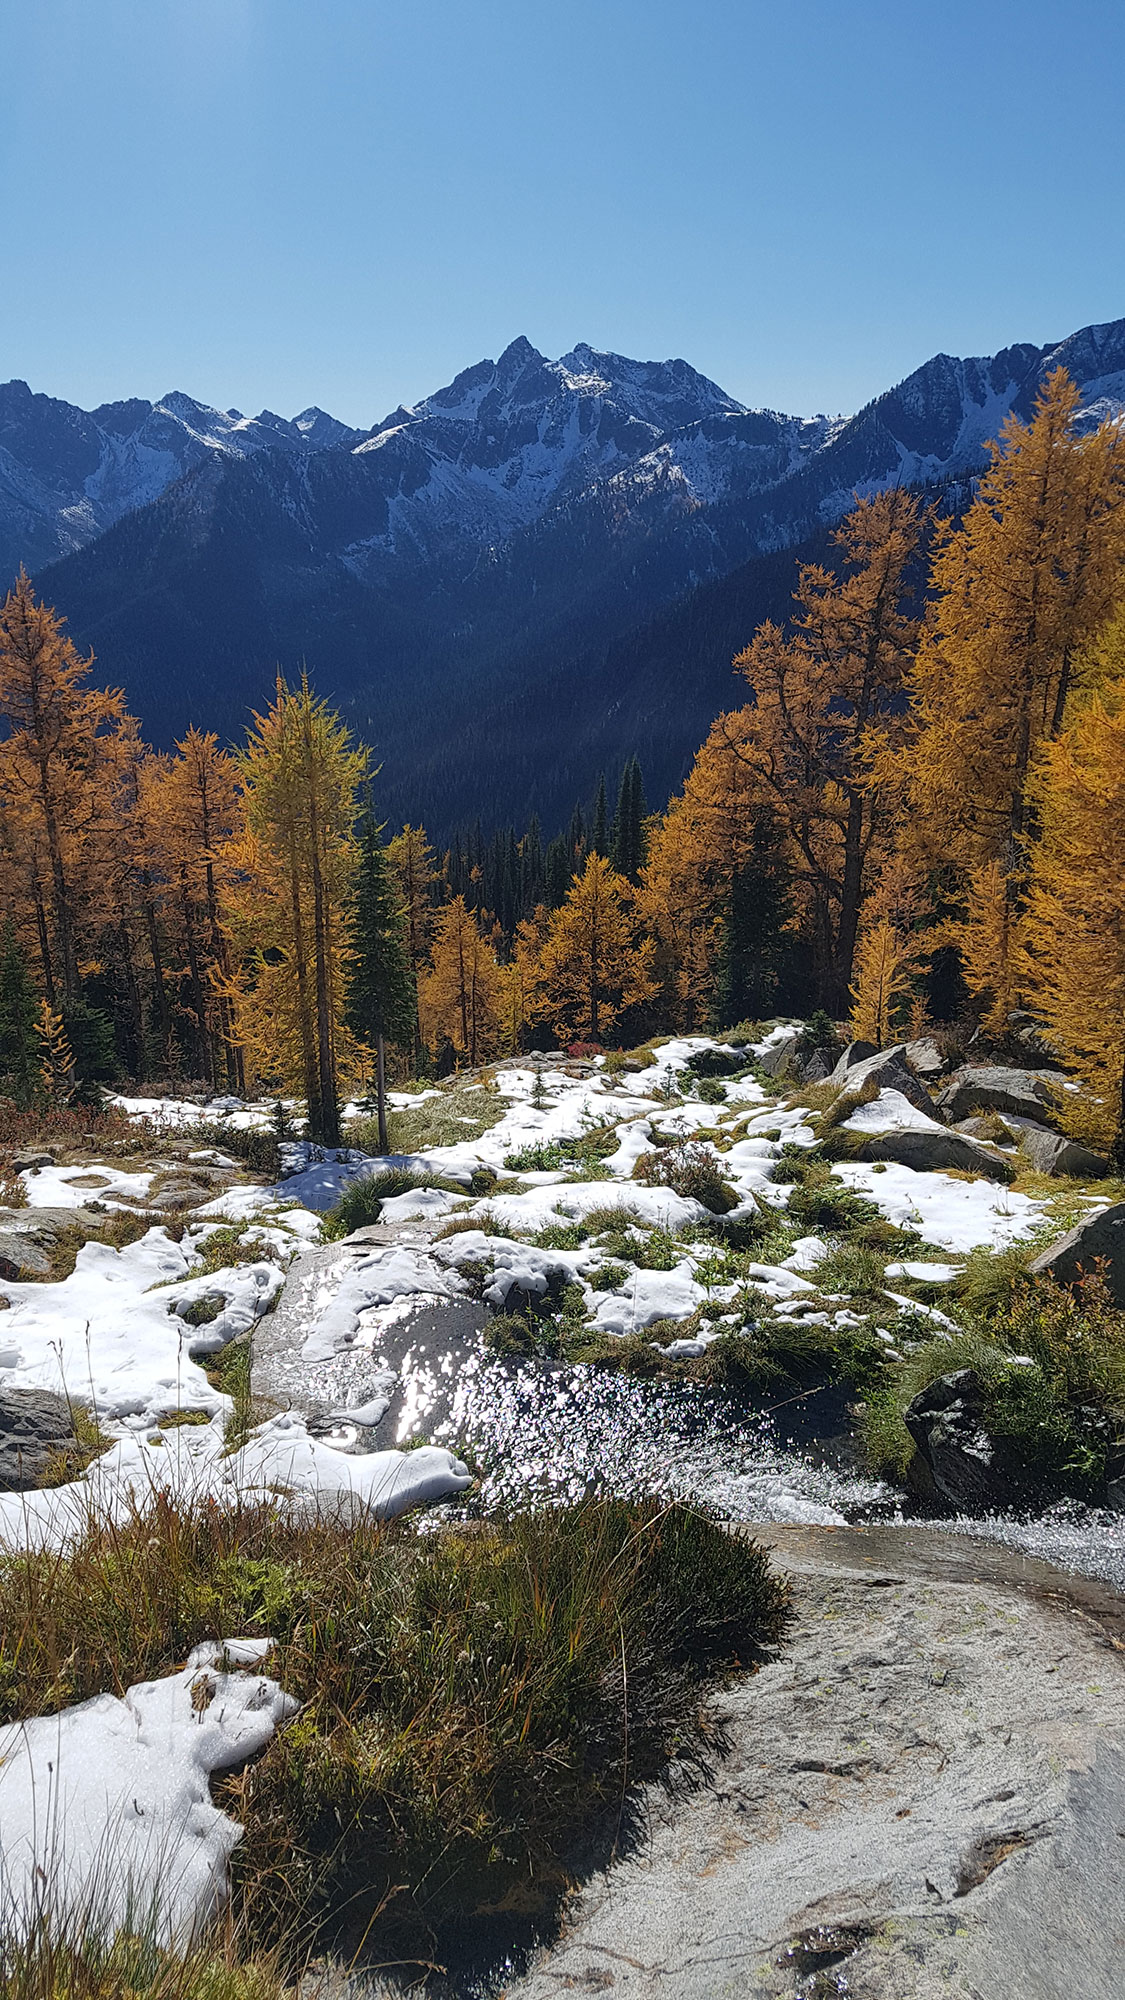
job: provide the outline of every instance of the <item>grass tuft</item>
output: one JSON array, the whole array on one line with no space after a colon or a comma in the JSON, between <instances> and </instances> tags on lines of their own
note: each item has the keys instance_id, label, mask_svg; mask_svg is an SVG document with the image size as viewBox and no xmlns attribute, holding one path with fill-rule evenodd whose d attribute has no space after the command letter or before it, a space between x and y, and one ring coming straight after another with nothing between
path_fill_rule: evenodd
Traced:
<instances>
[{"instance_id":1,"label":"grass tuft","mask_svg":"<svg viewBox=\"0 0 1125 2000\"><path fill-rule=\"evenodd\" d=\"M20 1554L0 1557L0 1714L16 1720L177 1668L193 1644L230 1633L271 1635L279 1642L270 1669L304 1706L250 1769L224 1783L219 1800L247 1829L234 1857L234 1918L249 1947L260 1951L296 1938L365 1942L372 1959L433 1954L434 1941L464 1945L498 1906L545 1918L556 1913L578 1854L616 1838L632 1781L655 1775L673 1749L681 1761L701 1754L699 1684L757 1659L785 1630L787 1593L755 1545L687 1507L597 1501L492 1520L471 1529L419 1534L406 1524L299 1522L271 1508L176 1510L160 1499L142 1518L93 1531L67 1555Z\"/></svg>"}]
</instances>

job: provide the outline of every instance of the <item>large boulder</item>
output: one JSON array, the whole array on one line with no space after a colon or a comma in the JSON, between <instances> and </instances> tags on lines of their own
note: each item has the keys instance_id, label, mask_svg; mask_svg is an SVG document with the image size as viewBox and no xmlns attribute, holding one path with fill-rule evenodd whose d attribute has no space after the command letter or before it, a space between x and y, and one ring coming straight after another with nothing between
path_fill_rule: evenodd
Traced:
<instances>
[{"instance_id":1,"label":"large boulder","mask_svg":"<svg viewBox=\"0 0 1125 2000\"><path fill-rule=\"evenodd\" d=\"M906 1127L870 1134L849 1151L850 1158L868 1162L894 1162L918 1171L960 1169L992 1180L1008 1183L1015 1177L1011 1161L963 1134L948 1131L934 1123L928 1126Z\"/></svg>"},{"instance_id":2,"label":"large boulder","mask_svg":"<svg viewBox=\"0 0 1125 2000\"><path fill-rule=\"evenodd\" d=\"M870 1082L878 1089L892 1089L900 1092L911 1104L933 1117L936 1109L929 1093L907 1064L904 1045L898 1045L890 1049L855 1057L855 1050L866 1045L854 1043L841 1057L827 1081L850 1093L858 1092Z\"/></svg>"},{"instance_id":3,"label":"large boulder","mask_svg":"<svg viewBox=\"0 0 1125 2000\"><path fill-rule=\"evenodd\" d=\"M46 1390L12 1389L0 1392L0 1491L19 1491L33 1488L45 1473L54 1454L76 1444L70 1407L64 1398Z\"/></svg>"},{"instance_id":4,"label":"large boulder","mask_svg":"<svg viewBox=\"0 0 1125 2000\"><path fill-rule=\"evenodd\" d=\"M795 1031L790 1034L775 1041L757 1057L759 1068L767 1075L778 1078L783 1078L788 1075L798 1046L799 1034Z\"/></svg>"},{"instance_id":5,"label":"large boulder","mask_svg":"<svg viewBox=\"0 0 1125 2000\"><path fill-rule=\"evenodd\" d=\"M985 1427L983 1388L973 1369L961 1369L938 1378L911 1400L903 1419L922 1461L917 1482L929 1497L957 1514L978 1515L1015 1503L1020 1486L1001 1463Z\"/></svg>"},{"instance_id":6,"label":"large boulder","mask_svg":"<svg viewBox=\"0 0 1125 2000\"><path fill-rule=\"evenodd\" d=\"M1018 1131L1022 1150L1037 1171L1053 1176L1070 1176L1085 1180L1105 1178L1110 1172L1110 1163L1106 1158L1081 1144L1042 1127L1024 1126Z\"/></svg>"},{"instance_id":7,"label":"large boulder","mask_svg":"<svg viewBox=\"0 0 1125 2000\"><path fill-rule=\"evenodd\" d=\"M1077 1286L1083 1279L1099 1276L1103 1278L1116 1306L1125 1309L1125 1203L1118 1203L1088 1217L1034 1258L1027 1268L1033 1276L1047 1278L1060 1285Z\"/></svg>"},{"instance_id":8,"label":"large boulder","mask_svg":"<svg viewBox=\"0 0 1125 2000\"><path fill-rule=\"evenodd\" d=\"M1041 1123L1048 1122L1047 1114L1068 1080L1061 1072L1052 1070L1027 1070L995 1065L967 1065L953 1075L937 1096L938 1111L952 1124L975 1113L989 1111L1014 1113Z\"/></svg>"}]
</instances>

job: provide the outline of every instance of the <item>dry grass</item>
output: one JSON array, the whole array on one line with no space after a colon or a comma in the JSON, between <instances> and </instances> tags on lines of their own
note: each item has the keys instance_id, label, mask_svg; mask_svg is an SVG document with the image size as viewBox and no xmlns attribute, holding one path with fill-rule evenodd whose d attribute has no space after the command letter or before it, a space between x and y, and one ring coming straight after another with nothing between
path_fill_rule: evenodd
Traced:
<instances>
[{"instance_id":1,"label":"dry grass","mask_svg":"<svg viewBox=\"0 0 1125 2000\"><path fill-rule=\"evenodd\" d=\"M698 1747L699 1679L754 1660L784 1629L787 1596L758 1549L687 1508L595 1501L441 1533L419 1534L407 1525L299 1523L272 1509L178 1511L160 1499L141 1519L92 1531L70 1554L0 1557L0 1714L15 1720L178 1668L194 1643L232 1633L272 1635L279 1642L272 1669L304 1706L256 1764L225 1784L222 1801L247 1828L235 1857L235 1914L243 1935L259 1949L295 1939L362 1934L377 1957L424 1950L451 1924L461 1943L495 1906L552 1914L578 1850L619 1825L630 1781L654 1774L674 1745L681 1759Z\"/></svg>"},{"instance_id":2,"label":"dry grass","mask_svg":"<svg viewBox=\"0 0 1125 2000\"><path fill-rule=\"evenodd\" d=\"M24 1941L0 1941L0 1986L6 2000L284 2000L295 1991L275 1954L241 1955L236 1938L213 1939L181 1952L164 1949L151 1938L124 1933L106 1937L92 1923L61 1930L43 1922ZM313 2000L315 1985L304 1989Z\"/></svg>"}]
</instances>

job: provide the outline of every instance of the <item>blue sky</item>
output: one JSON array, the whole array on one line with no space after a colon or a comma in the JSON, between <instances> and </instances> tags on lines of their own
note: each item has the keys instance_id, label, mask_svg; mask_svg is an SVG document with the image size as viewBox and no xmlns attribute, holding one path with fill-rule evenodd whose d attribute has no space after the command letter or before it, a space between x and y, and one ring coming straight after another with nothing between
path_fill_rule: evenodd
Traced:
<instances>
[{"instance_id":1,"label":"blue sky","mask_svg":"<svg viewBox=\"0 0 1125 2000\"><path fill-rule=\"evenodd\" d=\"M1125 12L1120 0L930 0L563 0L32 0L0 0L5 68L0 174L7 243L0 329L0 374L81 403L180 388L218 405L294 413L312 401L364 426L523 333L552 356L581 341L648 358L682 354L745 402L800 412L851 410L937 350L976 354L1125 314L1125 123L1121 115Z\"/></svg>"}]
</instances>

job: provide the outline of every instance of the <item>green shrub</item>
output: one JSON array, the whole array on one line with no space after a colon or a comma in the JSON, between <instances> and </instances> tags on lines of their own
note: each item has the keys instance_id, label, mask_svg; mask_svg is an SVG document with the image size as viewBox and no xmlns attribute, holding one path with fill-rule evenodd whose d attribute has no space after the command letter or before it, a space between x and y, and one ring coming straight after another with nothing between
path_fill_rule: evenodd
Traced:
<instances>
[{"instance_id":1,"label":"green shrub","mask_svg":"<svg viewBox=\"0 0 1125 2000\"><path fill-rule=\"evenodd\" d=\"M271 1183L280 1180L282 1169L281 1149L275 1132L263 1129L245 1129L220 1121L199 1122L192 1129L191 1138L198 1140L200 1147L211 1147L237 1159L252 1173Z\"/></svg>"},{"instance_id":2,"label":"green shrub","mask_svg":"<svg viewBox=\"0 0 1125 2000\"><path fill-rule=\"evenodd\" d=\"M876 1204L849 1191L839 1179L832 1175L826 1163L812 1160L800 1180L795 1183L787 1205L787 1214L804 1232L815 1233L852 1231L863 1225L885 1235L888 1241L901 1241L901 1234L885 1221Z\"/></svg>"},{"instance_id":3,"label":"green shrub","mask_svg":"<svg viewBox=\"0 0 1125 2000\"><path fill-rule=\"evenodd\" d=\"M724 1180L719 1162L708 1148L695 1142L683 1140L655 1151L642 1154L635 1164L633 1177L645 1185L666 1187L682 1197L696 1200L713 1213L722 1215L738 1204L738 1193Z\"/></svg>"},{"instance_id":4,"label":"green shrub","mask_svg":"<svg viewBox=\"0 0 1125 2000\"><path fill-rule=\"evenodd\" d=\"M492 1315L484 1329L483 1338L486 1348L503 1358L521 1358L530 1356L538 1351L541 1344L536 1329L528 1318L515 1313L503 1312Z\"/></svg>"},{"instance_id":5,"label":"green shrub","mask_svg":"<svg viewBox=\"0 0 1125 2000\"><path fill-rule=\"evenodd\" d=\"M464 1192L456 1183L442 1180L439 1176L416 1173L407 1169L390 1168L356 1179L344 1189L336 1205L323 1216L321 1227L323 1238L337 1240L350 1234L357 1229L378 1222L384 1201L424 1188L443 1187L448 1191Z\"/></svg>"},{"instance_id":6,"label":"green shrub","mask_svg":"<svg viewBox=\"0 0 1125 2000\"><path fill-rule=\"evenodd\" d=\"M1101 1281L1094 1279L1074 1293L1046 1283L1019 1282L993 1311L979 1311L951 1340L933 1340L917 1347L896 1370L894 1385L867 1407L862 1428L872 1468L902 1479L916 1455L902 1416L913 1397L943 1375L971 1368L980 1386L985 1430L996 1449L1002 1476L1037 1500L1053 1493L1094 1500L1102 1494L1107 1477L1117 1476L1125 1427L1125 1314L1114 1306Z\"/></svg>"},{"instance_id":7,"label":"green shrub","mask_svg":"<svg viewBox=\"0 0 1125 2000\"><path fill-rule=\"evenodd\" d=\"M853 1297L878 1298L884 1290L886 1255L851 1239L832 1246L810 1274L821 1291L843 1293Z\"/></svg>"},{"instance_id":8,"label":"green shrub","mask_svg":"<svg viewBox=\"0 0 1125 2000\"><path fill-rule=\"evenodd\" d=\"M699 1083L696 1095L704 1103L715 1105L723 1105L727 1101L726 1092L722 1083L717 1078L705 1075Z\"/></svg>"},{"instance_id":9,"label":"green shrub","mask_svg":"<svg viewBox=\"0 0 1125 2000\"><path fill-rule=\"evenodd\" d=\"M571 1163L574 1157L573 1147L569 1142L565 1145L556 1140L522 1147L507 1155L503 1161L507 1172L516 1173L560 1171Z\"/></svg>"},{"instance_id":10,"label":"green shrub","mask_svg":"<svg viewBox=\"0 0 1125 2000\"><path fill-rule=\"evenodd\" d=\"M621 1289L629 1280L632 1275L630 1268L622 1263L607 1262L589 1273L586 1281L594 1291L612 1292Z\"/></svg>"}]
</instances>

